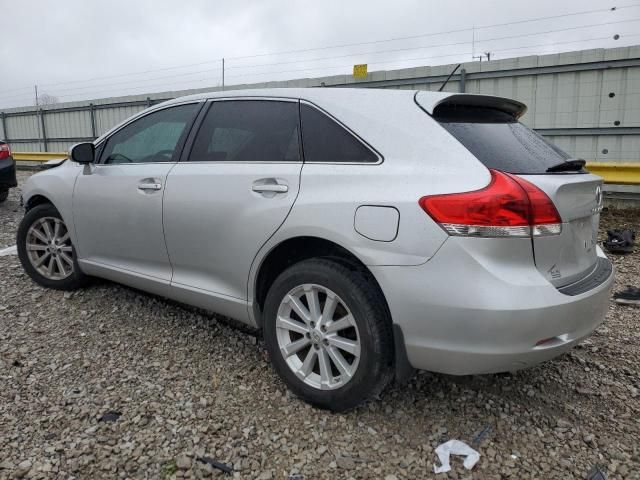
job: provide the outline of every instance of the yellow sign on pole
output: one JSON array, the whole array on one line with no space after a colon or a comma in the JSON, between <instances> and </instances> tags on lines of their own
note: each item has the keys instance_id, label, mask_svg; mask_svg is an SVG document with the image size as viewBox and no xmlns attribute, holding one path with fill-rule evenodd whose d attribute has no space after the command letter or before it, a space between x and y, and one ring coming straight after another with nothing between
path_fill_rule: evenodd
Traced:
<instances>
[{"instance_id":1,"label":"yellow sign on pole","mask_svg":"<svg viewBox=\"0 0 640 480\"><path fill-rule=\"evenodd\" d=\"M353 77L356 78L366 78L367 76L367 69L368 65L366 64L358 64L353 66Z\"/></svg>"}]
</instances>

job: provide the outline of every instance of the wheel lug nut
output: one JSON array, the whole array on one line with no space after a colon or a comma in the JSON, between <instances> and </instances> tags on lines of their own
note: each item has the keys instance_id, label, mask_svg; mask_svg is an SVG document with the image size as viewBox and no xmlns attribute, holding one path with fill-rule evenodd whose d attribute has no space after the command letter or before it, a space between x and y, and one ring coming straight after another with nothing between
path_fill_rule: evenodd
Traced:
<instances>
[{"instance_id":1,"label":"wheel lug nut","mask_svg":"<svg viewBox=\"0 0 640 480\"><path fill-rule=\"evenodd\" d=\"M322 332L326 332L326 326L322 325L324 326L321 326L321 330Z\"/></svg>"},{"instance_id":2,"label":"wheel lug nut","mask_svg":"<svg viewBox=\"0 0 640 480\"><path fill-rule=\"evenodd\" d=\"M329 345L329 343L327 339L324 339L323 342L324 345L327 346Z\"/></svg>"},{"instance_id":3,"label":"wheel lug nut","mask_svg":"<svg viewBox=\"0 0 640 480\"><path fill-rule=\"evenodd\" d=\"M310 338L310 333L306 332L308 333L305 334L306 338Z\"/></svg>"},{"instance_id":4,"label":"wheel lug nut","mask_svg":"<svg viewBox=\"0 0 640 480\"><path fill-rule=\"evenodd\" d=\"M315 328L315 322L311 321L310 324L312 328Z\"/></svg>"}]
</instances>

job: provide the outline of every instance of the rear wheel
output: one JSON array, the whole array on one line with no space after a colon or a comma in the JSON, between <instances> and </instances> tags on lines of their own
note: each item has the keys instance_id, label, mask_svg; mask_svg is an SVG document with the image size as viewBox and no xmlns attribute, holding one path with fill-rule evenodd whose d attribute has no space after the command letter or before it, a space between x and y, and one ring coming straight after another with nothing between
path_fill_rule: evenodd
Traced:
<instances>
[{"instance_id":1,"label":"rear wheel","mask_svg":"<svg viewBox=\"0 0 640 480\"><path fill-rule=\"evenodd\" d=\"M0 190L0 203L5 201L8 197L9 191L7 190Z\"/></svg>"},{"instance_id":2,"label":"rear wheel","mask_svg":"<svg viewBox=\"0 0 640 480\"><path fill-rule=\"evenodd\" d=\"M264 337L275 369L292 391L306 401L317 406L337 411L349 409L380 393L390 380L392 373L393 343L390 318L380 293L364 273L327 259L320 258L303 261L287 269L276 279L267 296L265 304Z\"/></svg>"},{"instance_id":3,"label":"rear wheel","mask_svg":"<svg viewBox=\"0 0 640 480\"><path fill-rule=\"evenodd\" d=\"M79 270L75 253L67 227L55 207L50 204L43 204L35 207L27 212L19 225L17 239L17 246L19 258L24 269L35 282L45 287L63 290L73 290L85 285L87 277Z\"/></svg>"}]
</instances>

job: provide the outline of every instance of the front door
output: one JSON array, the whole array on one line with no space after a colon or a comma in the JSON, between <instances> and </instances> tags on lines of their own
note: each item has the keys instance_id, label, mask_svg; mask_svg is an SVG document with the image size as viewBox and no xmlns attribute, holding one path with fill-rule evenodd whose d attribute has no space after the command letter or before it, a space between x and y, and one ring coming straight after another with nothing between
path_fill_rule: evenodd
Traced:
<instances>
[{"instance_id":1,"label":"front door","mask_svg":"<svg viewBox=\"0 0 640 480\"><path fill-rule=\"evenodd\" d=\"M297 195L302 164L300 146L298 101L265 100L222 100L213 102L200 127L187 161L179 162L168 175L164 203L164 228L168 251L173 265L172 291L176 290L176 298L238 318L246 315L247 283L251 264L260 248L285 220Z\"/></svg>"},{"instance_id":2,"label":"front door","mask_svg":"<svg viewBox=\"0 0 640 480\"><path fill-rule=\"evenodd\" d=\"M162 224L162 207L167 175L178 159L186 134L201 104L192 103L167 108L150 113L131 122L109 137L101 148L96 164L86 166L77 179L74 191L73 206L79 262L89 272L97 270L102 275L125 283L128 276L168 285L171 278L171 268L164 239Z\"/></svg>"}]
</instances>

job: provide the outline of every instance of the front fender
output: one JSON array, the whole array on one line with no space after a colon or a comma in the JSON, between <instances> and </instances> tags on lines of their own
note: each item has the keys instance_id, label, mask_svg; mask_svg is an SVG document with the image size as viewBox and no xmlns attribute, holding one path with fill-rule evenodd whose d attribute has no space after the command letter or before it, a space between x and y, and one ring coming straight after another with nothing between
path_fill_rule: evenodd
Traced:
<instances>
[{"instance_id":1,"label":"front fender","mask_svg":"<svg viewBox=\"0 0 640 480\"><path fill-rule=\"evenodd\" d=\"M22 188L22 200L24 205L28 209L41 197L55 206L67 226L73 244L77 245L77 240L73 216L73 194L75 182L78 174L82 171L82 167L73 162L66 162L59 167L54 169L42 171L35 174L28 178Z\"/></svg>"}]
</instances>

